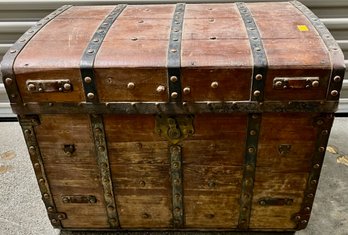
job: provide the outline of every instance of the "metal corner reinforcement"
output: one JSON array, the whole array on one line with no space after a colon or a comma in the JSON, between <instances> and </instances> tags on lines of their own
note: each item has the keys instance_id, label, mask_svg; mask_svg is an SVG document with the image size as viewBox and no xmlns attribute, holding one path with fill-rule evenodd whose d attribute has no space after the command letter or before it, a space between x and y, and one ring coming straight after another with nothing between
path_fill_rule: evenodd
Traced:
<instances>
[{"instance_id":1,"label":"metal corner reinforcement","mask_svg":"<svg viewBox=\"0 0 348 235\"><path fill-rule=\"evenodd\" d=\"M120 4L115 7L104 20L100 25L86 48L81 59L80 65L81 69L81 74L85 95L86 100L89 102L95 103L99 102L98 95L95 82L95 76L93 68L96 55L101 46L104 39L108 31L117 18L127 6L126 4Z\"/></svg>"},{"instance_id":2,"label":"metal corner reinforcement","mask_svg":"<svg viewBox=\"0 0 348 235\"><path fill-rule=\"evenodd\" d=\"M262 102L264 98L264 86L267 70L268 64L266 55L265 51L263 47L262 40L256 24L252 16L250 11L247 7L245 3L239 2L236 5L244 22L249 39L251 49L253 56L253 60L254 64L252 78L252 87L250 96L250 100Z\"/></svg>"},{"instance_id":3,"label":"metal corner reinforcement","mask_svg":"<svg viewBox=\"0 0 348 235\"><path fill-rule=\"evenodd\" d=\"M170 38L169 40L167 64L168 70L167 72L168 76L168 85L169 89L168 90L169 100L172 102L180 102L182 97L181 86L181 69L180 71L181 63L181 50L182 32L184 16L185 7L185 3L177 3L176 6L172 22L170 33Z\"/></svg>"},{"instance_id":4,"label":"metal corner reinforcement","mask_svg":"<svg viewBox=\"0 0 348 235\"><path fill-rule=\"evenodd\" d=\"M243 171L242 188L240 198L240 212L239 217L238 228L246 231L249 227L253 197L253 193L255 174L257 157L258 147L258 141L261 123L262 115L260 114L249 114L248 118L248 122L246 144L245 156L244 160Z\"/></svg>"},{"instance_id":5,"label":"metal corner reinforcement","mask_svg":"<svg viewBox=\"0 0 348 235\"><path fill-rule=\"evenodd\" d=\"M66 5L59 8L55 11L48 15L37 23L23 34L13 45L7 52L4 56L2 61L1 68L2 75L4 84L11 104L22 104L22 99L18 87L13 69L14 62L19 54L25 46L34 36L37 33L48 23L56 17L71 7L71 5Z\"/></svg>"}]
</instances>

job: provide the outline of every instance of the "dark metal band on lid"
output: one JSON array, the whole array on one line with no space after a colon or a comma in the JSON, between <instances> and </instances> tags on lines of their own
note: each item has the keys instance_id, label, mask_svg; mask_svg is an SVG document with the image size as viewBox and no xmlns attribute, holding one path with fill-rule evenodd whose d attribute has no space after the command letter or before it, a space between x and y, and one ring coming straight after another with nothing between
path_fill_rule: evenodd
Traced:
<instances>
[{"instance_id":1,"label":"dark metal band on lid","mask_svg":"<svg viewBox=\"0 0 348 235\"><path fill-rule=\"evenodd\" d=\"M339 100L339 93L342 87L343 79L344 79L345 69L344 65L337 67L336 66L334 57L341 57L343 61L343 55L336 41L333 37L329 31L316 15L312 12L305 6L301 3L297 1L290 2L300 11L304 14L315 28L325 44L331 57L331 61L333 61L333 65L331 75L329 82L329 87L327 93L327 97L326 95L327 100Z\"/></svg>"},{"instance_id":2,"label":"dark metal band on lid","mask_svg":"<svg viewBox=\"0 0 348 235\"><path fill-rule=\"evenodd\" d=\"M61 220L63 220L67 218L65 213L58 213L54 201L53 196L50 189L48 180L46 175L42 157L36 137L35 130L34 126L40 125L40 121L38 116L19 116L18 119L23 131L24 136L29 153L30 157L33 167L38 183L40 191L42 195L42 199L45 205L51 223L53 227L58 228L62 228Z\"/></svg>"},{"instance_id":3,"label":"dark metal band on lid","mask_svg":"<svg viewBox=\"0 0 348 235\"><path fill-rule=\"evenodd\" d=\"M66 5L61 7L47 16L41 20L27 31L18 39L4 56L1 66L3 81L5 85L10 102L11 103L19 104L22 103L22 99L20 95L18 87L13 69L14 63L17 57L22 50L25 46L33 37L37 33L49 22L62 13L71 7L71 5Z\"/></svg>"},{"instance_id":4,"label":"dark metal band on lid","mask_svg":"<svg viewBox=\"0 0 348 235\"><path fill-rule=\"evenodd\" d=\"M238 226L239 229L246 230L249 228L250 219L253 196L253 192L255 175L257 155L258 149L258 141L261 123L262 115L260 114L249 114L248 119L247 135L245 156L244 160L243 171L242 188L240 198L240 210Z\"/></svg>"},{"instance_id":5,"label":"dark metal band on lid","mask_svg":"<svg viewBox=\"0 0 348 235\"><path fill-rule=\"evenodd\" d=\"M85 50L81 59L80 65L81 69L81 73L86 100L93 103L97 103L99 101L96 86L95 79L95 75L93 69L94 61L97 53L100 48L104 38L114 22L121 13L126 7L125 3L120 5L117 5L105 19L98 28Z\"/></svg>"},{"instance_id":6,"label":"dark metal band on lid","mask_svg":"<svg viewBox=\"0 0 348 235\"><path fill-rule=\"evenodd\" d=\"M266 78L267 67L268 65L267 58L263 46L262 42L261 37L256 24L250 12L245 3L238 2L236 4L242 18L244 22L249 39L252 52L253 56L253 61L254 65L253 70L253 76L252 74L253 79L251 93L251 100L256 101L263 101L264 97L264 81Z\"/></svg>"},{"instance_id":7,"label":"dark metal band on lid","mask_svg":"<svg viewBox=\"0 0 348 235\"><path fill-rule=\"evenodd\" d=\"M321 170L328 141L330 132L333 122L334 118L334 114L323 114L315 119L313 124L317 129L317 140L314 151L312 159L311 167L304 192L304 198L302 202L300 211L294 215L292 219L297 223L296 229L304 229L308 224L313 203L315 194L317 189L319 179Z\"/></svg>"},{"instance_id":8,"label":"dark metal band on lid","mask_svg":"<svg viewBox=\"0 0 348 235\"><path fill-rule=\"evenodd\" d=\"M169 100L172 102L180 102L182 97L181 86L181 69L180 71L181 63L181 49L182 33L184 14L185 8L185 4L180 3L176 5L176 7L171 27L168 51L168 59L167 63L168 69L168 88Z\"/></svg>"},{"instance_id":9,"label":"dark metal band on lid","mask_svg":"<svg viewBox=\"0 0 348 235\"><path fill-rule=\"evenodd\" d=\"M169 148L170 157L171 165L171 170L172 192L172 205L173 223L173 227L176 228L183 228L184 226L184 214L183 191L183 185L182 162L182 150L180 146L178 145L170 145Z\"/></svg>"}]
</instances>

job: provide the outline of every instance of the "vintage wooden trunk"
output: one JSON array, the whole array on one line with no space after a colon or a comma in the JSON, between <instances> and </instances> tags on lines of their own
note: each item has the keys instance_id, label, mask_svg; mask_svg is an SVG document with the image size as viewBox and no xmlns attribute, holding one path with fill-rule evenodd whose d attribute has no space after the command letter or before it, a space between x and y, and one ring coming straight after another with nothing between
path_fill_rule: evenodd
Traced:
<instances>
[{"instance_id":1,"label":"vintage wooden trunk","mask_svg":"<svg viewBox=\"0 0 348 235\"><path fill-rule=\"evenodd\" d=\"M272 3L186 4L94 6L64 6L40 21L20 38L2 60L2 74L13 110L18 115L51 225L62 229L139 230L296 230L305 228L309 219L335 110L337 106L345 68L343 55L332 36L316 16L297 1Z\"/></svg>"}]
</instances>

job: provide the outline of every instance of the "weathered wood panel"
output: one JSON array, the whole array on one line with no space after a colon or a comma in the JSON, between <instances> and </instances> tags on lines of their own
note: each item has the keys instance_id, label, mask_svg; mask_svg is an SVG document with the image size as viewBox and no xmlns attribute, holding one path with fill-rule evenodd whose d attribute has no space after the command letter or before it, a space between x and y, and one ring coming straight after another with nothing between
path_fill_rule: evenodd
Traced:
<instances>
[{"instance_id":1,"label":"weathered wood panel","mask_svg":"<svg viewBox=\"0 0 348 235\"><path fill-rule=\"evenodd\" d=\"M67 219L62 221L63 227L81 227L100 228L108 226L106 212L104 204L103 190L100 183L99 171L95 157L95 149L90 126L88 115L40 115L41 124L35 129L46 172L55 203L58 211L63 212L67 214ZM81 204L63 203L61 197L65 195L94 195L97 199L97 203L89 204ZM71 156L67 156L64 151L64 144L74 144L76 150Z\"/></svg>"}]
</instances>

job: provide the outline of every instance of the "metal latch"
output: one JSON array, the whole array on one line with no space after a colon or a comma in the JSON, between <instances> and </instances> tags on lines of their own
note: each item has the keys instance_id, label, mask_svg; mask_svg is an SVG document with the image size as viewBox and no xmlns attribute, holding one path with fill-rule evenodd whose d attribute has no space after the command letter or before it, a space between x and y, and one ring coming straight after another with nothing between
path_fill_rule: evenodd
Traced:
<instances>
[{"instance_id":1,"label":"metal latch","mask_svg":"<svg viewBox=\"0 0 348 235\"><path fill-rule=\"evenodd\" d=\"M275 77L273 81L273 88L276 89L298 89L315 88L319 87L320 83L319 82L319 77Z\"/></svg>"},{"instance_id":2,"label":"metal latch","mask_svg":"<svg viewBox=\"0 0 348 235\"><path fill-rule=\"evenodd\" d=\"M27 88L29 92L33 93L37 93L56 92L70 92L74 89L69 79L62 79L60 80L27 80L26 83Z\"/></svg>"},{"instance_id":3,"label":"metal latch","mask_svg":"<svg viewBox=\"0 0 348 235\"><path fill-rule=\"evenodd\" d=\"M193 122L193 116L188 115L186 116L177 116L173 117L163 116L156 116L156 126L155 128L157 133L168 140L173 144L176 144L181 141L193 135L194 131Z\"/></svg>"}]
</instances>

